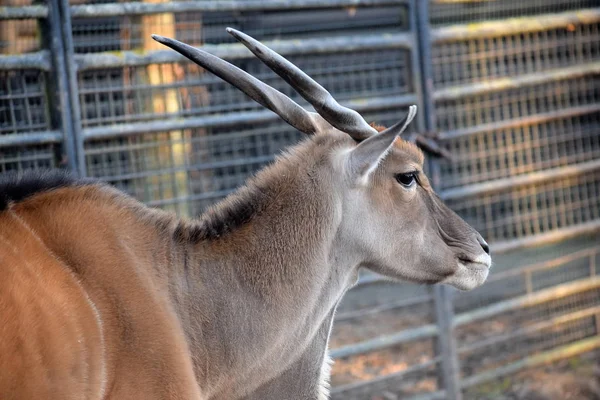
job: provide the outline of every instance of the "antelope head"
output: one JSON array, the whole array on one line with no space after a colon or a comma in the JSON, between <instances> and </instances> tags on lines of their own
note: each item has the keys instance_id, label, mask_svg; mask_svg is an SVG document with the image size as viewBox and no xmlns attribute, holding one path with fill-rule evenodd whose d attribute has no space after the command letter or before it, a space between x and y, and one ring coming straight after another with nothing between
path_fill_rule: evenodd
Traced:
<instances>
[{"instance_id":1,"label":"antelope head","mask_svg":"<svg viewBox=\"0 0 600 400\"><path fill-rule=\"evenodd\" d=\"M445 205L436 195L423 171L423 154L415 145L399 138L416 115L416 106L411 106L402 120L394 125L379 132L356 112L337 103L330 93L288 60L244 33L228 28L229 32L290 85L313 106L316 112L309 112L280 92L218 57L175 40L155 35L154 39L178 52L231 84L299 130L309 135L332 135L343 138L343 146L337 141L327 165L322 166L335 178L330 191L340 194L342 215L337 234L349 251L360 253L358 265L392 278L427 284L446 283L462 290L469 290L485 283L491 264L488 245L479 233Z\"/></svg>"}]
</instances>

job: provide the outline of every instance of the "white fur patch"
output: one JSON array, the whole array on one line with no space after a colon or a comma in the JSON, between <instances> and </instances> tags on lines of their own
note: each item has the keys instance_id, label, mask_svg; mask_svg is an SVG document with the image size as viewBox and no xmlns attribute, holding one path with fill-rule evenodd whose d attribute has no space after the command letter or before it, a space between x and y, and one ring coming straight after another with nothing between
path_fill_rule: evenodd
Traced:
<instances>
[{"instance_id":1,"label":"white fur patch","mask_svg":"<svg viewBox=\"0 0 600 400\"><path fill-rule=\"evenodd\" d=\"M331 368L333 364L333 361L329 355L329 351L326 351L320 373L319 385L318 400L328 400L330 393L330 380Z\"/></svg>"},{"instance_id":2,"label":"white fur patch","mask_svg":"<svg viewBox=\"0 0 600 400\"><path fill-rule=\"evenodd\" d=\"M477 257L474 261L475 263L479 263L485 265L489 267L491 267L491 257L490 255L486 253L483 253Z\"/></svg>"}]
</instances>

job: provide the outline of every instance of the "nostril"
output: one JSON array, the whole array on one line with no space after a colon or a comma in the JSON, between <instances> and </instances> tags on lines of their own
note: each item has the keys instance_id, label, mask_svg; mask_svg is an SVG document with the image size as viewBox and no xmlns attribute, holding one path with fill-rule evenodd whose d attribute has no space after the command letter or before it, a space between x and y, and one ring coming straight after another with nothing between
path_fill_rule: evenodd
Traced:
<instances>
[{"instance_id":1,"label":"nostril","mask_svg":"<svg viewBox=\"0 0 600 400\"><path fill-rule=\"evenodd\" d=\"M482 237L478 235L478 241L482 248L485 252L485 253L489 255L490 253L490 249L488 244L487 243Z\"/></svg>"}]
</instances>

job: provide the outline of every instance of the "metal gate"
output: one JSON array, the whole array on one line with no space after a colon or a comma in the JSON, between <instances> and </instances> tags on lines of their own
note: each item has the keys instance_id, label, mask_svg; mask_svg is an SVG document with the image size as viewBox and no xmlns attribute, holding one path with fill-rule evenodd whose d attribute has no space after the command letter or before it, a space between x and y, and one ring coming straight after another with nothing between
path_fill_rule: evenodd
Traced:
<instances>
[{"instance_id":1,"label":"metal gate","mask_svg":"<svg viewBox=\"0 0 600 400\"><path fill-rule=\"evenodd\" d=\"M483 385L541 364L595 350L600 346L600 280L595 276L600 250L600 10L597 0L525 0L517 2L498 0L315 0L140 2L6 0L0 10L0 172L32 168L65 167L108 181L150 205L172 210L182 215L195 215L240 186L247 177L271 161L277 152L300 139L300 134L233 88L150 39L150 32L173 37L226 58L304 105L308 104L224 32L227 25L240 29L280 52L329 89L341 102L361 112L367 120L390 125L408 104L418 104L421 111L414 130L435 132L454 160L436 160L428 166L433 183L444 200L487 238L497 256L489 282L480 290L462 294L442 286L432 289L406 284L392 284L367 273L347 296L338 313L331 344L334 365L332 397L337 399L422 398L486 398Z\"/></svg>"}]
</instances>

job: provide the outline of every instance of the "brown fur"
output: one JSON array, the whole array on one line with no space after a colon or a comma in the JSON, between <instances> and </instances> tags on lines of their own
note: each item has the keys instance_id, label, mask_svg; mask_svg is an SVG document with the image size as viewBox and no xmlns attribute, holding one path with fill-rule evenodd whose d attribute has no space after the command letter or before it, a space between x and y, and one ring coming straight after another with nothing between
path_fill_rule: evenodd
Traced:
<instances>
[{"instance_id":1,"label":"brown fur","mask_svg":"<svg viewBox=\"0 0 600 400\"><path fill-rule=\"evenodd\" d=\"M325 399L326 349L334 309L344 292L355 282L359 267L365 266L394 277L430 284L454 276L456 251L450 251L432 221L436 221L467 257L478 255L474 231L436 200L424 176L420 187L410 192L398 186L393 175L414 164L421 169L422 154L412 145L399 141L366 187L356 188L351 182L345 183L343 163L336 161L357 144L345 134L335 130L309 138L250 180L247 185L194 221L180 220L173 215L148 208L113 188L100 184L32 185L26 196L7 198L0 222L0 399ZM427 254L410 240L419 235L431 235L431 247L439 246L439 258L427 247ZM403 255L406 265L396 270L399 250L412 252ZM18 182L7 186L16 194Z\"/></svg>"}]
</instances>

